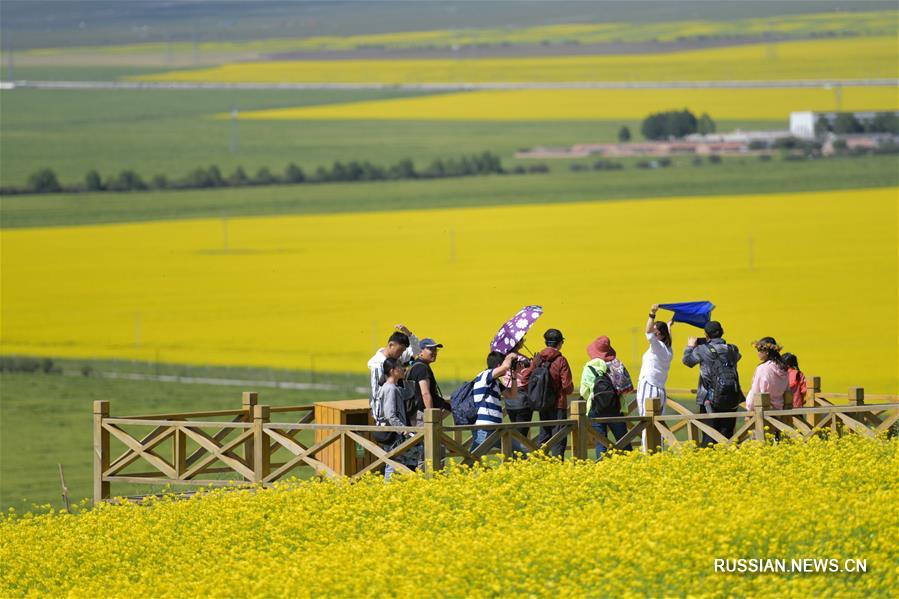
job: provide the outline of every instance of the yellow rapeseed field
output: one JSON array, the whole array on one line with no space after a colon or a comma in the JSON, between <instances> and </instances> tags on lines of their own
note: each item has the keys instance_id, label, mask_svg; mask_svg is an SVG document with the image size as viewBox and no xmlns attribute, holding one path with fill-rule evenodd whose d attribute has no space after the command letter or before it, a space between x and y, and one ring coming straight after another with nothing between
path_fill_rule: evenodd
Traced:
<instances>
[{"instance_id":1,"label":"yellow rapeseed field","mask_svg":"<svg viewBox=\"0 0 899 599\"><path fill-rule=\"evenodd\" d=\"M458 468L429 480L412 474L389 484L373 475L356 484L305 482L254 492L217 491L182 501L162 500L149 507L106 504L78 515L0 516L0 595L7 597L123 597L520 596L535 597L634 596L888 597L899 587L899 548L895 533L899 525L899 440L868 440L853 436L837 440L767 446L665 452L648 457L636 453L596 462L520 461L491 470ZM766 573L716 573L714 560L751 560ZM835 560L817 566L837 571L792 571L802 559Z\"/></svg>"},{"instance_id":2,"label":"yellow rapeseed field","mask_svg":"<svg viewBox=\"0 0 899 599\"><path fill-rule=\"evenodd\" d=\"M652 112L688 108L698 115L705 111L716 119L753 120L786 120L790 112L804 110L824 111L839 110L899 110L899 96L895 87L843 87L838 90L819 88L776 89L772 88L738 89L699 89L521 90L467 92L393 99L241 112L240 118L257 120L304 119L465 120L517 121L530 120L549 121L566 120L641 119ZM216 118L231 118L223 114Z\"/></svg>"},{"instance_id":3,"label":"yellow rapeseed field","mask_svg":"<svg viewBox=\"0 0 899 599\"><path fill-rule=\"evenodd\" d=\"M851 78L896 78L899 73L899 62L895 36L795 41L665 53L624 55L473 59L322 60L238 62L209 68L165 72L133 77L134 80L155 81L243 82L364 82L389 84L443 82L525 82L755 80Z\"/></svg>"},{"instance_id":4,"label":"yellow rapeseed field","mask_svg":"<svg viewBox=\"0 0 899 599\"><path fill-rule=\"evenodd\" d=\"M576 365L586 357L584 347L596 336L608 333L624 361L636 374L646 341L638 333L651 303L711 299L729 340L743 348L742 376L749 382L756 361L749 342L769 334L798 356L806 373L823 375L825 389L843 391L850 385L863 385L871 392L897 392L897 189L886 188L809 193L748 195L326 215L235 218L228 221L228 247L224 248L223 221L215 219L0 231L3 266L0 339L4 353L136 359L186 363L235 364L363 372L367 360L398 321L447 345L435 367L438 377L463 379L482 368L490 339L501 324L523 305L535 303L546 307L536 328L559 327L568 338L564 350ZM674 365L669 384L684 388L696 383L696 371ZM697 329L675 326L674 337L678 350ZM540 332L529 345L539 350Z\"/></svg>"}]
</instances>

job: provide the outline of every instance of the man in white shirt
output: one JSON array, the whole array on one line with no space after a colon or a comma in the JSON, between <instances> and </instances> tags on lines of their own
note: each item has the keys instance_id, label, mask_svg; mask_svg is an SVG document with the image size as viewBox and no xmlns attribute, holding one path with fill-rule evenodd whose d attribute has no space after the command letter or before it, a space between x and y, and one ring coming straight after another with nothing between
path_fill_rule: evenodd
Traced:
<instances>
[{"instance_id":1,"label":"man in white shirt","mask_svg":"<svg viewBox=\"0 0 899 599\"><path fill-rule=\"evenodd\" d=\"M397 324L394 332L388 340L386 347L378 349L367 365L370 371L370 380L371 390L369 398L373 416L376 415L375 402L379 391L384 382L383 363L388 357L399 360L403 365L411 360L413 356L417 355L420 351L418 338L405 326L401 324Z\"/></svg>"}]
</instances>

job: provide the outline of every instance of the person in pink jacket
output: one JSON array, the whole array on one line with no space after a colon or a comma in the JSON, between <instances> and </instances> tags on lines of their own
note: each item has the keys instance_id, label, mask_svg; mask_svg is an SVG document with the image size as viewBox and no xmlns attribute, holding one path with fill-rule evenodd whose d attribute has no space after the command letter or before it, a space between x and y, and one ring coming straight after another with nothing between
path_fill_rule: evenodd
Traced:
<instances>
[{"instance_id":1,"label":"person in pink jacket","mask_svg":"<svg viewBox=\"0 0 899 599\"><path fill-rule=\"evenodd\" d=\"M784 353L783 357L788 369L788 374L790 391L793 395L793 408L800 408L804 407L806 395L808 390L806 377L803 372L799 370L798 359L793 353ZM814 399L812 398L810 407L814 407Z\"/></svg>"},{"instance_id":2,"label":"person in pink jacket","mask_svg":"<svg viewBox=\"0 0 899 599\"><path fill-rule=\"evenodd\" d=\"M771 408L779 410L784 408L784 394L789 392L789 383L788 368L780 352L782 347L778 345L773 337L764 337L752 344L757 351L760 362L755 371L751 388L746 399L746 410L752 410L754 403L759 398L761 393L769 393L771 401Z\"/></svg>"}]
</instances>

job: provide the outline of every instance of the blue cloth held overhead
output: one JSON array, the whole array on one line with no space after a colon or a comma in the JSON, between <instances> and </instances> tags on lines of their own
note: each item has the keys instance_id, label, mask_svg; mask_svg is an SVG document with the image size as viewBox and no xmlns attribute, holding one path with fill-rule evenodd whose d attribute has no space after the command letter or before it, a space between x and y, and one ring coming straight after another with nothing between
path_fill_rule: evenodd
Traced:
<instances>
[{"instance_id":1,"label":"blue cloth held overhead","mask_svg":"<svg viewBox=\"0 0 899 599\"><path fill-rule=\"evenodd\" d=\"M680 322L703 328L705 324L711 320L711 312L716 306L708 301L699 301L697 302L687 302L659 304L659 307L674 312L673 322Z\"/></svg>"}]
</instances>

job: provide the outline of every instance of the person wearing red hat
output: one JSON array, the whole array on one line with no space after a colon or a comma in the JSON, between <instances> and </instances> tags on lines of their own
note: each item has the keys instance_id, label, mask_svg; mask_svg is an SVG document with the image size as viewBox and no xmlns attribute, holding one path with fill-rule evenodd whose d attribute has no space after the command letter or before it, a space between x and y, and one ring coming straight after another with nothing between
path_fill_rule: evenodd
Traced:
<instances>
[{"instance_id":1,"label":"person wearing red hat","mask_svg":"<svg viewBox=\"0 0 899 599\"><path fill-rule=\"evenodd\" d=\"M603 413L598 415L604 417L622 416L620 397L634 391L632 380L626 368L617 358L617 354L612 346L608 336L598 336L586 349L590 361L585 365L581 380L581 394L587 401L588 415L592 407L593 391L597 376L609 376L617 396L612 406L608 407ZM627 426L625 422L594 424L597 431L606 436L610 430L618 441L627 433ZM596 448L598 460L607 449L603 444L597 442Z\"/></svg>"},{"instance_id":2,"label":"person wearing red hat","mask_svg":"<svg viewBox=\"0 0 899 599\"><path fill-rule=\"evenodd\" d=\"M587 347L587 352L591 359L599 358L606 362L609 367L609 374L613 382L616 389L621 396L635 391L631 377L627 369L617 358L617 354L612 346L608 336L599 336Z\"/></svg>"}]
</instances>

